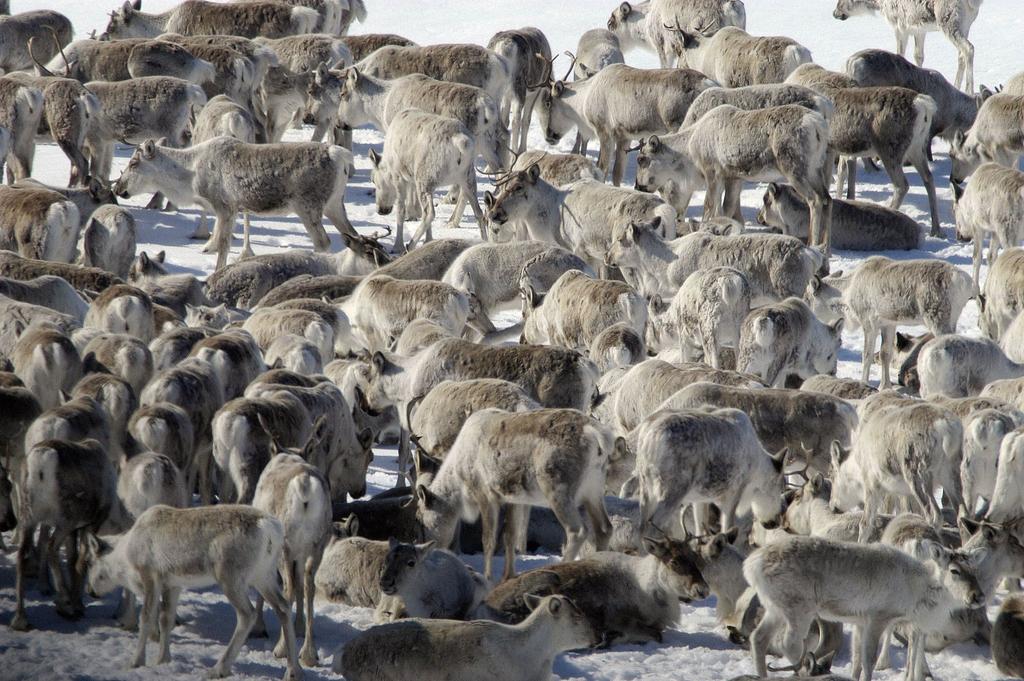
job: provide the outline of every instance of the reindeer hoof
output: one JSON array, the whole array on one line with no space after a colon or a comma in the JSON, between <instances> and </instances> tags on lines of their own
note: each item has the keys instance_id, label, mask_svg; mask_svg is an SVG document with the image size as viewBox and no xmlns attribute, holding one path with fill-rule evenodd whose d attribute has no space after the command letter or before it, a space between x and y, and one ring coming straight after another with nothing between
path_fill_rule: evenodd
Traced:
<instances>
[{"instance_id":1,"label":"reindeer hoof","mask_svg":"<svg viewBox=\"0 0 1024 681\"><path fill-rule=\"evenodd\" d=\"M32 627L25 613L23 612L17 612L10 623L10 629L21 632L26 632L32 630Z\"/></svg>"},{"instance_id":2,"label":"reindeer hoof","mask_svg":"<svg viewBox=\"0 0 1024 681\"><path fill-rule=\"evenodd\" d=\"M303 666L309 667L319 666L319 659L315 648L307 648L304 646L300 654L299 659Z\"/></svg>"},{"instance_id":3,"label":"reindeer hoof","mask_svg":"<svg viewBox=\"0 0 1024 681\"><path fill-rule=\"evenodd\" d=\"M211 679L224 678L229 675L228 670L224 669L220 665L216 665L207 671L205 675L206 677Z\"/></svg>"}]
</instances>

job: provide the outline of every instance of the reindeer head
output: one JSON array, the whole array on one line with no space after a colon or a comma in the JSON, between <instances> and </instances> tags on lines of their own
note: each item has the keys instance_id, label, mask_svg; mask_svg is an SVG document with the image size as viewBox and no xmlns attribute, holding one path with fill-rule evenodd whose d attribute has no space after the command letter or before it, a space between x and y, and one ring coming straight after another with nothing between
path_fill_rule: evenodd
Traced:
<instances>
[{"instance_id":1,"label":"reindeer head","mask_svg":"<svg viewBox=\"0 0 1024 681\"><path fill-rule=\"evenodd\" d=\"M511 220L521 220L525 218L537 194L537 185L543 181L540 176L539 165L533 164L523 170L513 172L498 182L499 192L496 196L488 190L484 195L484 201L487 211L486 215L491 232L495 238L504 237L502 227Z\"/></svg>"},{"instance_id":2,"label":"reindeer head","mask_svg":"<svg viewBox=\"0 0 1024 681\"><path fill-rule=\"evenodd\" d=\"M398 192L390 173L389 165L385 157L374 150L370 148L369 157L372 165L371 180L375 188L375 201L378 214L387 215L391 213L398 199Z\"/></svg>"},{"instance_id":3,"label":"reindeer head","mask_svg":"<svg viewBox=\"0 0 1024 681\"><path fill-rule=\"evenodd\" d=\"M558 649L569 650L591 646L595 646L601 642L596 630L585 613L570 599L561 595L554 595L543 597L533 594L525 594L524 601L532 612L529 619L541 617L552 620L555 624L552 630L558 641Z\"/></svg>"},{"instance_id":4,"label":"reindeer head","mask_svg":"<svg viewBox=\"0 0 1024 681\"><path fill-rule=\"evenodd\" d=\"M391 596L397 593L402 584L423 560L427 558L435 543L431 541L421 544L410 544L402 543L392 537L389 541L389 546L379 584L382 593Z\"/></svg>"},{"instance_id":5,"label":"reindeer head","mask_svg":"<svg viewBox=\"0 0 1024 681\"><path fill-rule=\"evenodd\" d=\"M108 537L104 540L89 532L84 540L85 548L81 559L84 565L88 565L88 591L90 595L97 598L109 593L119 586L124 585L119 555L115 552L119 537Z\"/></svg>"},{"instance_id":6,"label":"reindeer head","mask_svg":"<svg viewBox=\"0 0 1024 681\"><path fill-rule=\"evenodd\" d=\"M832 482L832 488L830 500L830 508L834 511L846 511L853 508L862 501L862 483L859 467L854 459L850 455L850 451L843 448L838 441L832 441L830 448L830 471L829 478Z\"/></svg>"},{"instance_id":7,"label":"reindeer head","mask_svg":"<svg viewBox=\"0 0 1024 681\"><path fill-rule=\"evenodd\" d=\"M338 113L339 95L343 81L338 72L330 70L328 64L322 63L317 66L307 86L307 99L303 120L305 124L314 125L322 121L327 121Z\"/></svg>"},{"instance_id":8,"label":"reindeer head","mask_svg":"<svg viewBox=\"0 0 1024 681\"><path fill-rule=\"evenodd\" d=\"M833 13L834 18L844 21L853 16L871 14L879 10L879 0L838 0L837 4Z\"/></svg>"},{"instance_id":9,"label":"reindeer head","mask_svg":"<svg viewBox=\"0 0 1024 681\"><path fill-rule=\"evenodd\" d=\"M982 163L992 160L975 138L969 136L958 130L954 135L950 145L951 172L950 181L952 185L959 185L975 172Z\"/></svg>"},{"instance_id":10,"label":"reindeer head","mask_svg":"<svg viewBox=\"0 0 1024 681\"><path fill-rule=\"evenodd\" d=\"M459 518L459 506L461 502L457 499L451 499L443 497L431 490L427 485L417 484L415 490L416 506L416 516L424 531L425 536L442 547L449 546L454 538Z\"/></svg>"},{"instance_id":11,"label":"reindeer head","mask_svg":"<svg viewBox=\"0 0 1024 681\"><path fill-rule=\"evenodd\" d=\"M661 218L657 217L646 223L633 222L621 223L613 227L611 245L605 259L605 263L610 266L640 268L645 242L649 239L660 239Z\"/></svg>"},{"instance_id":12,"label":"reindeer head","mask_svg":"<svg viewBox=\"0 0 1024 681\"><path fill-rule=\"evenodd\" d=\"M176 203L186 204L191 202L191 197L181 196L182 191L167 179L175 163L163 153L164 147L158 143L166 141L162 139L159 141L147 140L137 147L124 170L112 188L113 193L122 198L128 198L139 193L162 192Z\"/></svg>"},{"instance_id":13,"label":"reindeer head","mask_svg":"<svg viewBox=\"0 0 1024 681\"><path fill-rule=\"evenodd\" d=\"M333 93L337 100L336 104L331 103L328 96L328 106L334 106L338 113L339 121L343 126L351 128L370 121L366 108L366 98L361 90L360 86L366 82L366 77L354 66L343 70L336 75L337 84Z\"/></svg>"},{"instance_id":14,"label":"reindeer head","mask_svg":"<svg viewBox=\"0 0 1024 681\"><path fill-rule=\"evenodd\" d=\"M164 265L166 256L166 252L162 250L151 256L144 250L133 260L128 273L128 281L133 284L144 281L151 280L169 273Z\"/></svg>"},{"instance_id":15,"label":"reindeer head","mask_svg":"<svg viewBox=\"0 0 1024 681\"><path fill-rule=\"evenodd\" d=\"M816 317L825 323L829 324L841 319L846 319L848 315L848 310L843 300L843 291L836 285L842 285L842 271L831 277L824 278L819 275L815 275L808 284L804 299Z\"/></svg>"},{"instance_id":16,"label":"reindeer head","mask_svg":"<svg viewBox=\"0 0 1024 681\"><path fill-rule=\"evenodd\" d=\"M648 553L656 557L661 564L667 568L668 579L681 600L686 602L705 599L710 593L710 589L699 567L703 562L698 552L685 542L677 541L665 536L658 538L646 536L642 539L644 548Z\"/></svg>"},{"instance_id":17,"label":"reindeer head","mask_svg":"<svg viewBox=\"0 0 1024 681\"><path fill-rule=\"evenodd\" d=\"M107 27L101 36L102 40L130 38L142 38L149 37L149 33L143 25L137 19L137 14L141 9L141 0L125 0L121 8L111 12Z\"/></svg>"}]
</instances>

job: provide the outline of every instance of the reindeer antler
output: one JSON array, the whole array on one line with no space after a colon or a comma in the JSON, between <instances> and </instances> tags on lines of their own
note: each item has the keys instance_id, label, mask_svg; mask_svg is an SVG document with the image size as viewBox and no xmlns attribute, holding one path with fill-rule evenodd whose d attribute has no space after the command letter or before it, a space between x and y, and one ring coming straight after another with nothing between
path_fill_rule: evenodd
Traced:
<instances>
[{"instance_id":1,"label":"reindeer antler","mask_svg":"<svg viewBox=\"0 0 1024 681\"><path fill-rule=\"evenodd\" d=\"M571 51L567 50L563 53L568 56L571 60L569 67L565 75L562 79L562 81L566 81L573 71L577 58Z\"/></svg>"},{"instance_id":2,"label":"reindeer antler","mask_svg":"<svg viewBox=\"0 0 1024 681\"><path fill-rule=\"evenodd\" d=\"M527 85L527 89L535 89L545 87L551 83L551 77L553 69L553 64L558 55L556 55L550 59L545 57L539 53L534 54L546 63L544 75L542 77L541 82L531 85Z\"/></svg>"}]
</instances>

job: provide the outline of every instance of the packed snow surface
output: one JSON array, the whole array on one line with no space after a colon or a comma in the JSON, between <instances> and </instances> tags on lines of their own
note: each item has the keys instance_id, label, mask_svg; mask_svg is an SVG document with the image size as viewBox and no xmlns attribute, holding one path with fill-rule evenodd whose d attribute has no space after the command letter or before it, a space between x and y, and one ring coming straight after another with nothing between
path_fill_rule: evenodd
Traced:
<instances>
[{"instance_id":1,"label":"packed snow surface","mask_svg":"<svg viewBox=\"0 0 1024 681\"><path fill-rule=\"evenodd\" d=\"M196 679L219 657L234 627L234 612L218 589L184 592L178 612L182 623L172 633L171 664L131 670L128 666L137 635L120 630L112 618L113 598L90 601L84 619L71 623L56 616L51 599L28 589L28 614L36 630L17 634L6 627L14 611L14 553L0 554L0 679ZM353 26L352 33L395 32L420 43L486 42L496 31L530 25L543 29L555 54L575 48L577 39L585 30L604 26L616 3L588 0L485 2L478 0L367 0L368 21ZM685 606L677 629L667 632L663 643L559 656L554 673L560 679L714 681L753 672L748 652L731 645L715 620L712 600ZM881 17L857 17L842 23L832 18L833 0L746 0L747 28L753 34L790 36L810 49L817 64L841 71L848 56L864 47L894 49L894 36ZM999 85L1024 67L1024 13L1020 0L985 0L970 36L976 47L976 84ZM129 199L137 222L139 250L166 251L171 270L204 276L213 270L214 256L201 253L202 242L188 240L200 213L191 207L170 214L142 209L149 197ZM969 271L970 247L954 240L948 156L939 142L934 164L943 232L942 238L923 237L921 251L884 253L893 258L943 258ZM370 184L368 149L381 146L384 136L368 128L355 131L354 148L357 170L346 197L349 217L360 232L375 233L392 218L376 215ZM372 624L372 611L317 601L316 628L321 660L328 662L341 643ZM941 681L993 680L1000 678L987 649L964 644L927 657L935 678ZM78 39L103 29L116 0L12 0L14 12L53 7L71 17ZM252 243L257 254L312 247L300 222L293 216L252 219ZM249 641L233 669L238 678L276 678L284 674L284 665L271 654L278 630L272 613L267 615L271 638ZM68 161L55 145L47 142L37 146L34 176L45 182L64 185L68 177ZM928 35L925 64L952 79L956 66L956 51L939 33ZM370 494L394 486L394 449L380 449L371 468ZM928 201L918 175L908 167L911 190L902 209L928 230ZM892 190L886 174L860 171L858 198L887 203ZM839 375L859 378L862 341L859 331L845 333ZM765 187L749 185L742 198L746 221L752 224ZM459 230L435 229L435 236L479 237L468 210ZM854 268L865 255L839 251L833 255L832 271ZM977 307L971 301L959 322L960 333L977 334ZM895 670L876 671L876 679L888 681L903 675L904 650L897 646L894 652ZM654 55L637 52L626 54L630 65L656 67ZM114 165L114 177L126 165L133 148L119 145ZM177 4L175 0L143 0L143 11L162 11ZM338 679L326 665L305 670L307 679ZM548 563L556 557L527 556L519 561L519 570ZM535 125L529 139L531 148L551 149ZM442 225L453 209L438 198L436 225ZM833 671L850 673L849 655L845 651ZM310 129L289 131L286 140L309 139ZM695 196L688 215L698 216L703 196ZM555 62L556 76L569 67L564 55ZM338 235L328 227L335 250L342 248ZM573 141L567 137L557 149L568 152ZM515 314L496 320L509 325L517 321ZM476 568L482 567L478 556L465 557ZM632 185L633 170L630 166L624 184ZM490 186L482 176L480 192Z\"/></svg>"}]
</instances>

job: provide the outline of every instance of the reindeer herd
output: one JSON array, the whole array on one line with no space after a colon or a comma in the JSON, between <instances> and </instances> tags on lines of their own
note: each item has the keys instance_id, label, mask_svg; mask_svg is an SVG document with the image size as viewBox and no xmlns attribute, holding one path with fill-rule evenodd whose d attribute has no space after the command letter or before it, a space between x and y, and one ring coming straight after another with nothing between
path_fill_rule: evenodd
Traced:
<instances>
[{"instance_id":1,"label":"reindeer herd","mask_svg":"<svg viewBox=\"0 0 1024 681\"><path fill-rule=\"evenodd\" d=\"M970 33L982 0L837 0L835 19L879 11L896 32L897 50L865 49L851 54L843 72L828 71L791 37L748 34L743 0L652 0L618 5L604 27L584 32L561 80L545 33L533 27L501 31L483 45L418 45L396 34L348 35L368 15L363 0L188 0L160 14L128 0L85 40L57 10L0 16L0 154L9 183L0 190L0 527L17 546L14 631L27 631L29 581L69 620L85 616L84 594L122 593L114 618L138 635L130 666L167 663L182 589L217 585L237 614L235 628L209 676L227 677L248 636L266 636L264 600L276 614L287 680L322 662L315 637L339 624L317 610L317 600L371 609L377 626L353 634L333 655L332 670L351 680L549 680L558 653L655 641L680 623L680 603L713 597L724 645L749 647L755 680L779 670L829 680L834 659L849 656L856 681L890 665L892 640L904 643L907 680L930 675L926 656L965 641L988 647L1000 673L1024 679L1024 601L1013 592L1024 575L1024 176L1024 72L997 91L975 87ZM918 249L924 226L902 211L912 165L928 195L928 237L943 240L931 151L936 136L949 146L956 238L973 241L973 276L943 258L907 260L879 253ZM194 234L217 259L205 281L138 247L137 215L180 207L202 209ZM386 142L367 151L377 213L394 216L394 233L359 234L345 209L356 169L352 130L379 129ZM255 256L250 241L250 216L297 215L313 247ZM52 139L71 164L66 187L32 179L36 139ZM938 29L958 48L955 82L922 65L925 34ZM398 448L398 487L366 500L368 471L380 445ZM894 186L887 205L857 200L857 166L879 162ZM468 205L480 234L434 239L435 193L443 188L455 205L446 227L457 228ZM864 337L861 380L835 377L844 335L860 330ZM744 225L740 194L747 182L767 183L755 225ZM517 574L515 556L531 550L561 554L561 562ZM829 271L832 248L869 254L852 272ZM549 146L575 134L573 154L529 148L529 132L538 129ZM637 49L656 53L660 69L634 68L624 58ZM972 299L981 311L978 333L957 324ZM228 262L238 214L245 224L241 258ZM135 147L118 178L111 175L118 143ZM117 198L153 196L146 209L119 207ZM522 323L498 329L493 321L519 307ZM332 253L324 216L342 236L343 250ZM458 554L483 553L482 573ZM916 65L901 56L913 36ZM635 164L635 188L620 186ZM985 608L1003 601L993 624Z\"/></svg>"}]
</instances>

